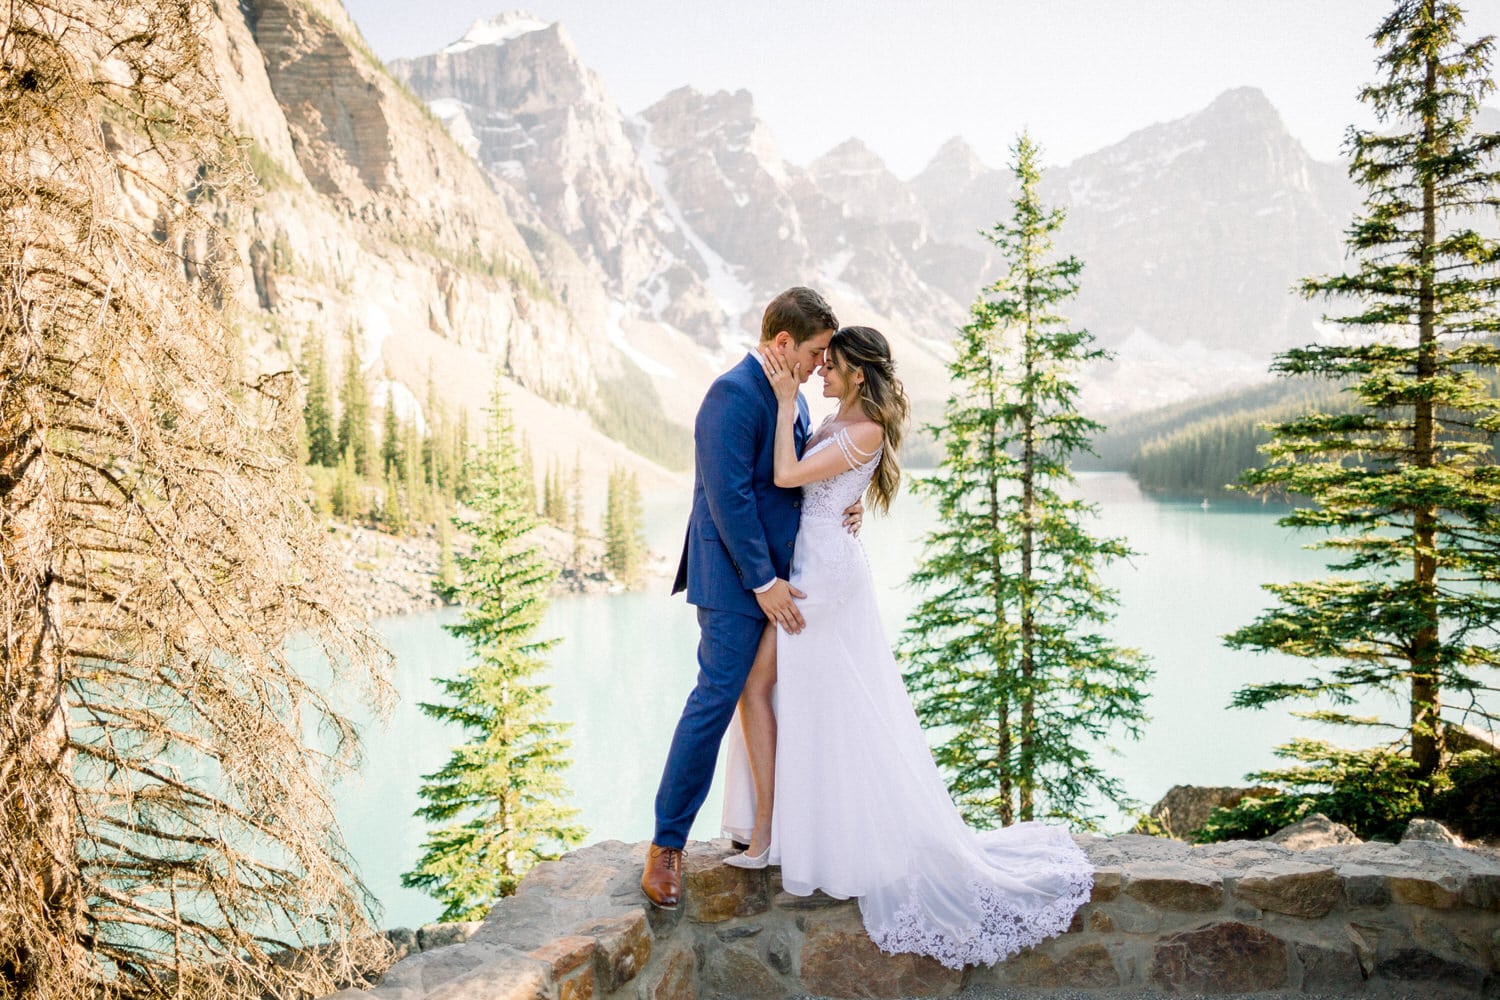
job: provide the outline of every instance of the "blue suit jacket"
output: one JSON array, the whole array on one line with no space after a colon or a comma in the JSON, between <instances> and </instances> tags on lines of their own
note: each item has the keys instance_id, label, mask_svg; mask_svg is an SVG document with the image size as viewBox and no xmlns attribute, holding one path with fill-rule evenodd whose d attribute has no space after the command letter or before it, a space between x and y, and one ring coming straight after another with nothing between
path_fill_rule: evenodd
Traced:
<instances>
[{"instance_id":1,"label":"blue suit jacket","mask_svg":"<svg viewBox=\"0 0 1500 1000\"><path fill-rule=\"evenodd\" d=\"M687 590L687 602L703 608L758 616L762 615L752 589L776 578L787 579L800 516L801 490L777 487L774 482L774 436L777 407L775 396L756 358L750 355L711 384L695 420L695 488L686 539L672 593ZM799 393L795 443L799 457L809 432L807 403Z\"/></svg>"}]
</instances>

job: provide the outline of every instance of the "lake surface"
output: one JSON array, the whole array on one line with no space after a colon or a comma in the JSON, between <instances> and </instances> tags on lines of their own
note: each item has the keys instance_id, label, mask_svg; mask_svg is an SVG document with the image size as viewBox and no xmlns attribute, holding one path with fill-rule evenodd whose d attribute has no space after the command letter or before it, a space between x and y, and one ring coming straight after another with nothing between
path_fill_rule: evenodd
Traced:
<instances>
[{"instance_id":1,"label":"lake surface","mask_svg":"<svg viewBox=\"0 0 1500 1000\"><path fill-rule=\"evenodd\" d=\"M1278 709L1256 712L1227 710L1230 694L1245 682L1303 676L1307 665L1287 658L1227 650L1219 637L1249 622L1270 603L1260 584L1306 578L1323 572L1323 558L1300 547L1313 537L1277 527L1276 512L1253 504L1163 500L1144 496L1123 473L1082 474L1081 493L1102 508L1097 531L1126 537L1139 556L1110 568L1105 577L1122 599L1113 631L1116 641L1146 651L1156 672L1147 709L1152 717L1140 741L1120 741L1106 764L1135 799L1149 806L1174 784L1239 784L1246 772L1275 764L1271 749L1294 735L1321 735L1315 727ZM568 777L588 840L648 840L652 833L652 802L673 727L695 677L697 632L693 611L659 579L643 592L554 599L542 630L563 640L553 651L550 675L555 718L571 721L572 767ZM396 685L401 698L388 726L367 732L367 761L359 777L338 787L340 814L352 850L372 891L385 905L385 926L416 926L435 919L441 907L420 892L400 888L399 877L418 857L426 827L413 816L420 776L441 766L457 734L421 715L416 703L439 697L434 679L455 672L466 660L466 647L441 627L458 619L454 609L377 622L397 658ZM933 521L923 502L903 493L891 517L869 519L863 536L881 594L885 629L894 639L917 596L903 585L921 555L921 538ZM683 494L646 498L648 539L653 551L677 556L689 501ZM717 783L691 834L696 840L716 837L721 791ZM1115 811L1106 826L1113 832L1129 827L1130 818Z\"/></svg>"}]
</instances>

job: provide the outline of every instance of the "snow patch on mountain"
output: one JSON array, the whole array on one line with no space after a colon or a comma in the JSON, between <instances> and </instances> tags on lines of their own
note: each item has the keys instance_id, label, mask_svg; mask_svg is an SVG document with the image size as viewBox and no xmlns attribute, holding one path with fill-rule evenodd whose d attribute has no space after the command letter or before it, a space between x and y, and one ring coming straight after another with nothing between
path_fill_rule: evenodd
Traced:
<instances>
[{"instance_id":1,"label":"snow patch on mountain","mask_svg":"<svg viewBox=\"0 0 1500 1000\"><path fill-rule=\"evenodd\" d=\"M495 17L475 21L462 38L443 49L443 53L452 54L462 52L479 46L501 44L532 32L549 28L549 23L533 16L512 12Z\"/></svg>"},{"instance_id":2,"label":"snow patch on mountain","mask_svg":"<svg viewBox=\"0 0 1500 1000\"><path fill-rule=\"evenodd\" d=\"M609 343L649 375L666 378L674 378L678 376L674 370L634 347L628 342L623 329L622 321L626 314L625 306L617 302L611 302L606 326Z\"/></svg>"},{"instance_id":3,"label":"snow patch on mountain","mask_svg":"<svg viewBox=\"0 0 1500 1000\"><path fill-rule=\"evenodd\" d=\"M725 259L711 248L686 220L681 207L671 192L667 170L661 159L660 150L652 143L650 122L638 116L632 120L637 129L637 152L651 184L660 198L668 217L702 259L708 272L707 286L724 311L728 327L733 328L736 319L754 306L753 289L739 278Z\"/></svg>"}]
</instances>

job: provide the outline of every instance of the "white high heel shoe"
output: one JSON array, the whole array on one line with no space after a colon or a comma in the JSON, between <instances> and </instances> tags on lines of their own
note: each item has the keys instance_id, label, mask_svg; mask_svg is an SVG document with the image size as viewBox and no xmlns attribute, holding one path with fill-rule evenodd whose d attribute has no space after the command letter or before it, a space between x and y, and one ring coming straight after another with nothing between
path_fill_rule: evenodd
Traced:
<instances>
[{"instance_id":1,"label":"white high heel shoe","mask_svg":"<svg viewBox=\"0 0 1500 1000\"><path fill-rule=\"evenodd\" d=\"M725 864L734 867L753 870L766 868L769 861L770 845L768 844L765 850L758 855L751 855L746 851L729 857L724 860Z\"/></svg>"}]
</instances>

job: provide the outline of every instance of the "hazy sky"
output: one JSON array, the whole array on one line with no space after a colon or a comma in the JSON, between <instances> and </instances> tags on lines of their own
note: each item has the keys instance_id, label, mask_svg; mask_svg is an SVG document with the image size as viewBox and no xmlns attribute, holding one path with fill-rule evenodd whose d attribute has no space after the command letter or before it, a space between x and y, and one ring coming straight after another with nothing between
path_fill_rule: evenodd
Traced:
<instances>
[{"instance_id":1,"label":"hazy sky","mask_svg":"<svg viewBox=\"0 0 1500 1000\"><path fill-rule=\"evenodd\" d=\"M1370 123L1355 95L1373 77L1374 50L1368 36L1393 4L1380 0L760 0L728 4L705 0L528 0L519 6L545 20L561 20L581 55L627 114L641 110L684 83L703 91L747 89L786 159L802 165L851 135L863 139L902 178L918 172L946 139L961 133L990 166L1003 166L1017 130L1028 126L1053 165L1067 162L1147 125L1195 112L1228 88L1249 85L1262 89L1306 148L1321 160L1337 157L1347 125ZM347 8L382 59L430 53L459 38L473 20L513 8L500 0L344 0ZM1500 34L1500 0L1470 3L1465 35Z\"/></svg>"}]
</instances>

